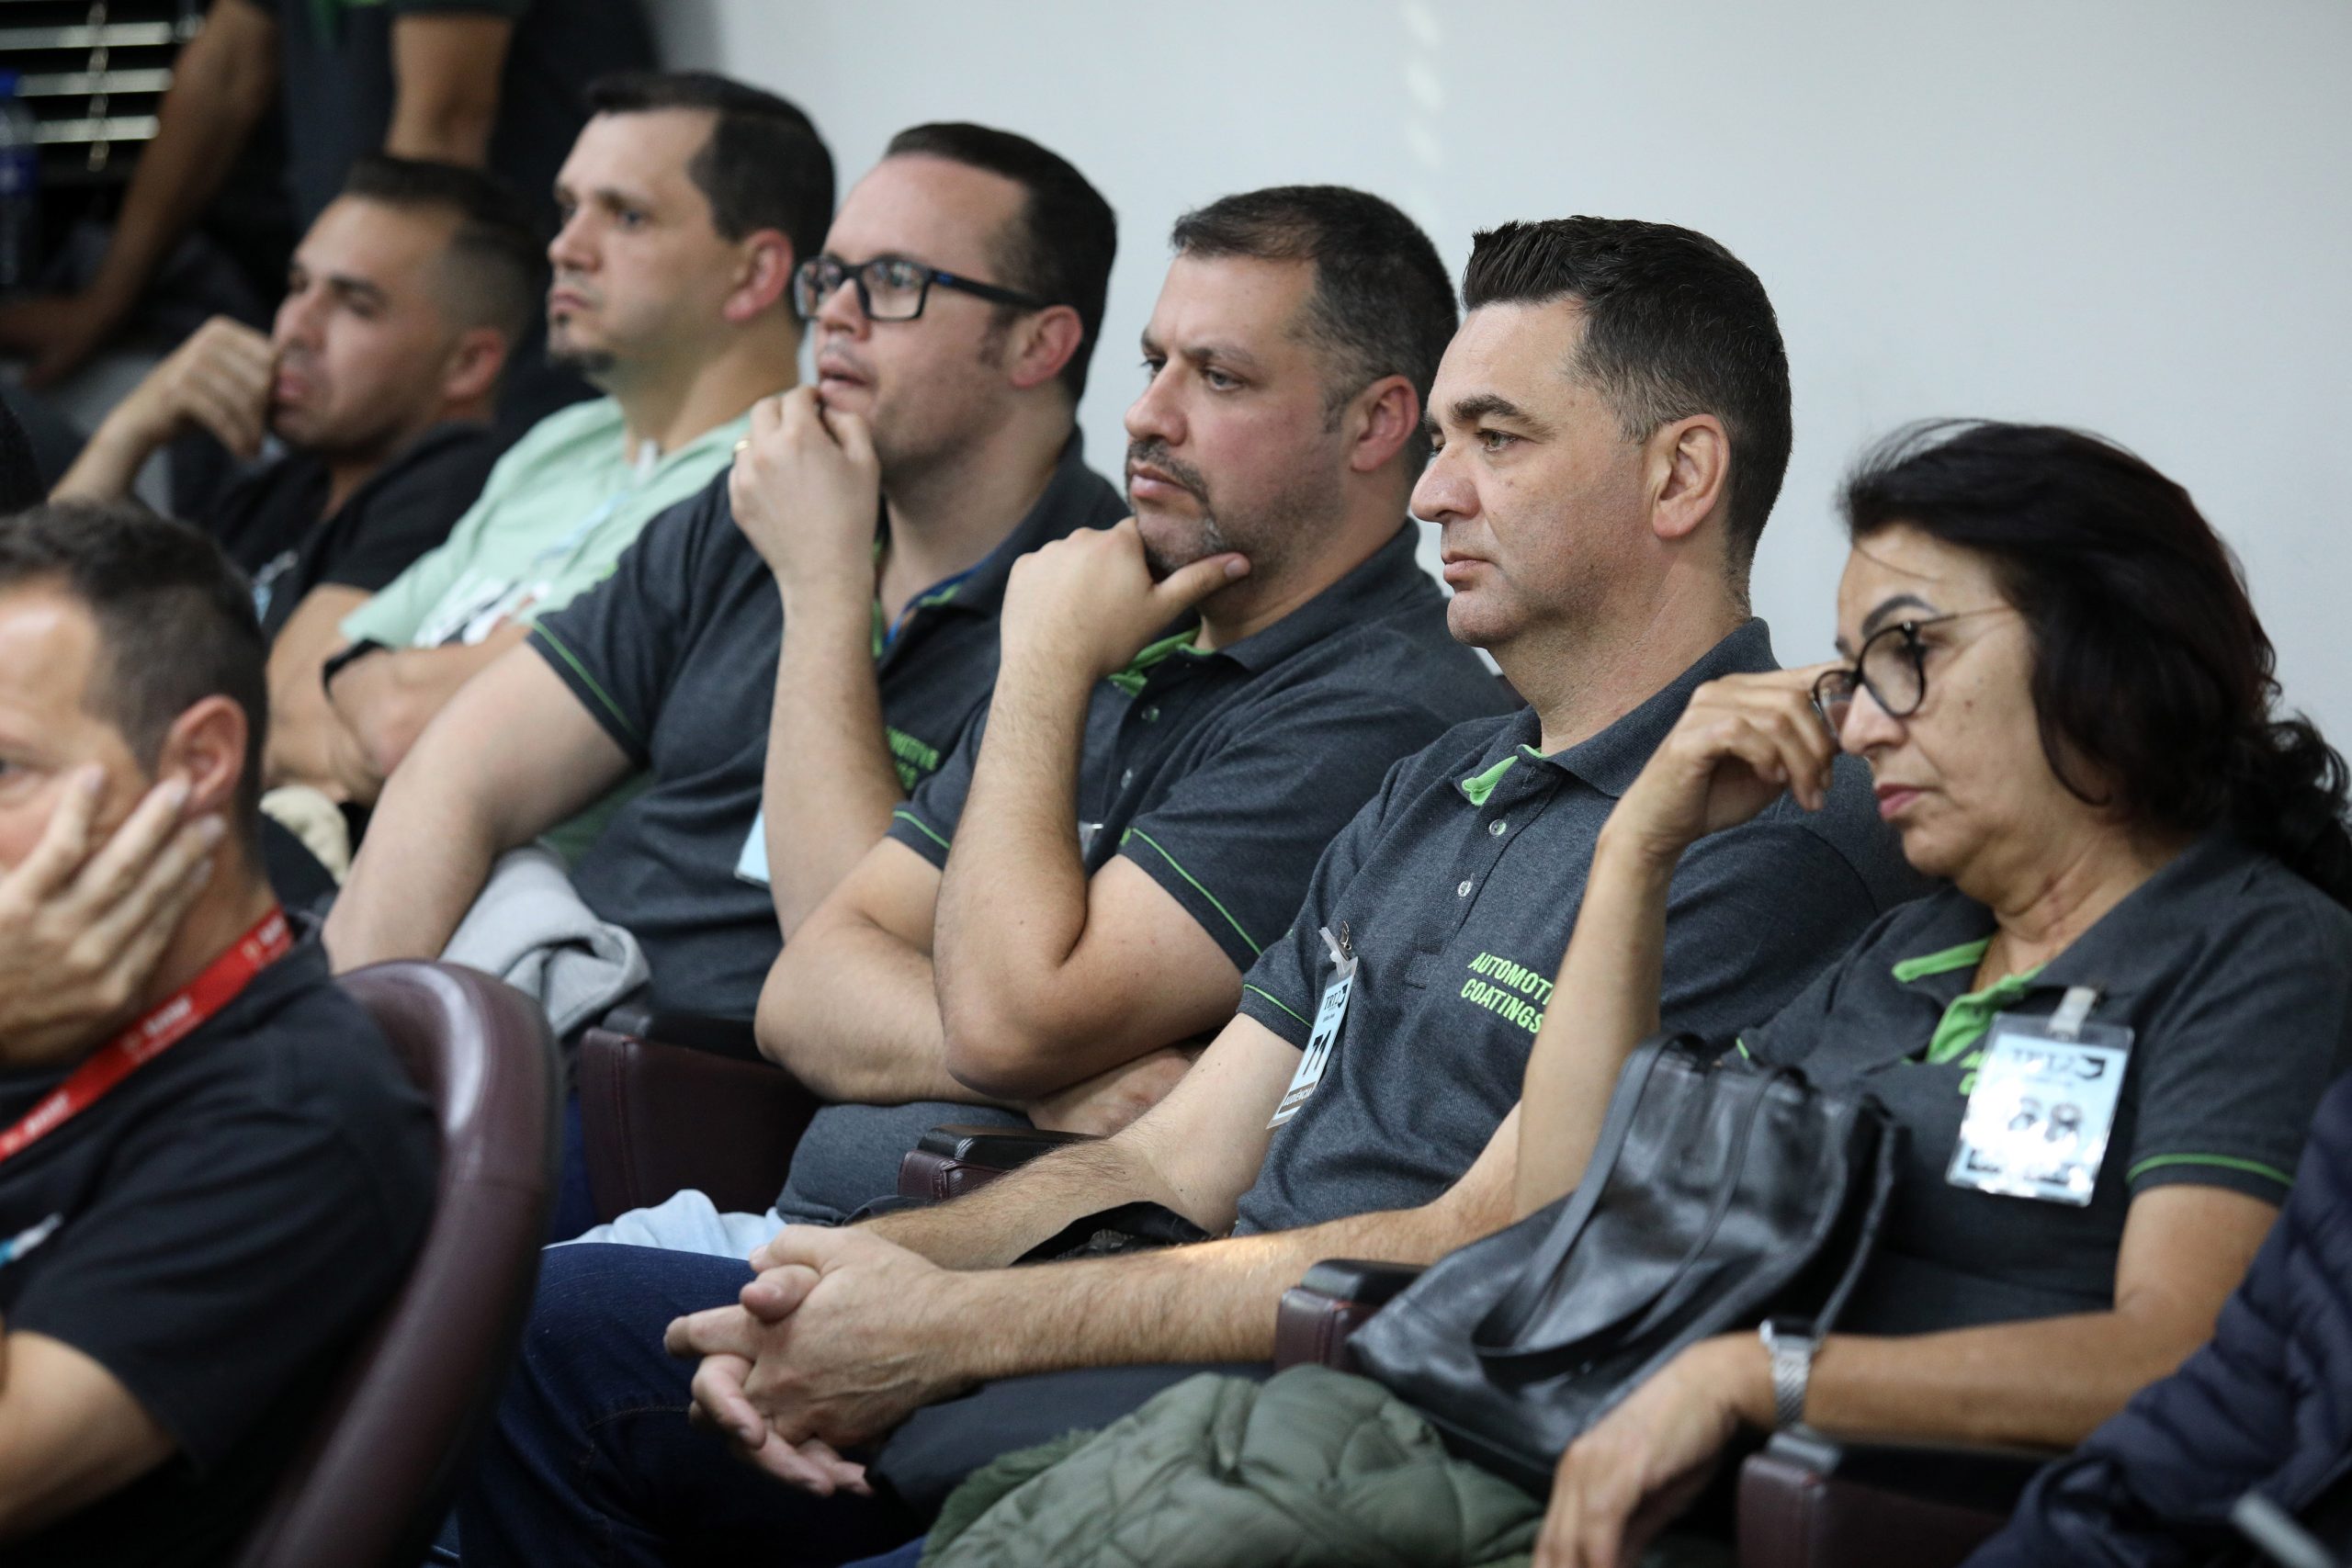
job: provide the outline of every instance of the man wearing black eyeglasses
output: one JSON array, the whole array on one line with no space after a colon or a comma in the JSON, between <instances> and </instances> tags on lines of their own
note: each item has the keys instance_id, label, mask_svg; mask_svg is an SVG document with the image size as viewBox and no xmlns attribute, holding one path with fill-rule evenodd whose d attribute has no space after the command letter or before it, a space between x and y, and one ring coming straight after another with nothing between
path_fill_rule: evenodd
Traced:
<instances>
[{"instance_id":1,"label":"man wearing black eyeglasses","mask_svg":"<svg viewBox=\"0 0 2352 1568\"><path fill-rule=\"evenodd\" d=\"M1109 206L1069 163L1023 138L975 125L910 129L847 197L820 252L795 269L794 303L817 337L819 384L760 401L731 468L648 528L603 584L535 628L527 648L484 672L448 709L385 797L327 936L340 964L438 952L481 886L495 852L527 840L580 797L643 768L652 778L572 869L575 886L596 916L628 929L645 949L656 1008L750 1019L785 930L887 829L892 807L946 755L988 691L996 660L996 607L1012 558L1044 542L1123 514L1117 491L1084 464L1073 416L1105 298L1116 232Z\"/></svg>"}]
</instances>

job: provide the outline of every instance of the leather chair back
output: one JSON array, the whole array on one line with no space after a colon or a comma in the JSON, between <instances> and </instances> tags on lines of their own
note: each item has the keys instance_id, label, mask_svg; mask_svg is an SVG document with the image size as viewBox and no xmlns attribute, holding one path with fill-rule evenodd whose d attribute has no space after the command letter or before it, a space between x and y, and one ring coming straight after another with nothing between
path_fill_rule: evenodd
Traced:
<instances>
[{"instance_id":1,"label":"leather chair back","mask_svg":"<svg viewBox=\"0 0 2352 1568\"><path fill-rule=\"evenodd\" d=\"M380 1026L435 1109L442 1145L433 1215L409 1275L384 1317L352 1357L338 1389L237 1559L240 1568L303 1568L327 1562L367 1568L419 1562L446 1512L464 1450L497 1396L529 1303L555 1181L560 1134L555 1049L544 1015L529 998L484 975L452 965L399 961L356 971L342 982Z\"/></svg>"}]
</instances>

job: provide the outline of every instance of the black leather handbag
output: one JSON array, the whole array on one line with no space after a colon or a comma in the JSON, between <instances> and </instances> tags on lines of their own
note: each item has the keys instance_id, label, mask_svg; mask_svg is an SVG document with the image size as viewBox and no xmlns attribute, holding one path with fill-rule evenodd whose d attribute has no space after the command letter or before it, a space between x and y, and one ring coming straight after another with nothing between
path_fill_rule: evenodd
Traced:
<instances>
[{"instance_id":1,"label":"black leather handbag","mask_svg":"<svg viewBox=\"0 0 2352 1568\"><path fill-rule=\"evenodd\" d=\"M1359 1366L1421 1411L1457 1451L1544 1495L1566 1446L1677 1353L1697 1340L1781 1315L1811 1319L1817 1334L1829 1331L1873 1249L1895 1180L1900 1131L1878 1100L1857 1090L1822 1089L1794 1068L1762 1069L1713 1059L1692 1036L1658 1036L1637 1047L1620 1076L1588 1173L1576 1190L1512 1226L1445 1257L1382 1309L1350 1341Z\"/></svg>"}]
</instances>

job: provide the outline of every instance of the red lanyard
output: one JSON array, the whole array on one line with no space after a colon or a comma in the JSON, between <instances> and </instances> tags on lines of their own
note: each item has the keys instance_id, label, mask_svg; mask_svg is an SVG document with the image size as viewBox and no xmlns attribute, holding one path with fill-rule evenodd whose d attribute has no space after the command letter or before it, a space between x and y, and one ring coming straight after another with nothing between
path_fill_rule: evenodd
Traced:
<instances>
[{"instance_id":1,"label":"red lanyard","mask_svg":"<svg viewBox=\"0 0 2352 1568\"><path fill-rule=\"evenodd\" d=\"M174 1046L227 1005L266 967L290 950L291 941L283 909L275 908L190 983L87 1058L61 1084L13 1126L0 1132L0 1161L6 1161L92 1106L139 1067Z\"/></svg>"}]
</instances>

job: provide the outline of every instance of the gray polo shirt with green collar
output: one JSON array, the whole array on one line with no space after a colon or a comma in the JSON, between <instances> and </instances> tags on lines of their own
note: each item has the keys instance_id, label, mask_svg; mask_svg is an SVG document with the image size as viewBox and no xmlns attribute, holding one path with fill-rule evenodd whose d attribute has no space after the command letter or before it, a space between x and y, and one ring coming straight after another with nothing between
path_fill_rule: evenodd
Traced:
<instances>
[{"instance_id":1,"label":"gray polo shirt with green collar","mask_svg":"<svg viewBox=\"0 0 2352 1568\"><path fill-rule=\"evenodd\" d=\"M1995 924L1988 909L1951 887L1893 913L1769 1023L1742 1032L1739 1049L1762 1063L1802 1066L1815 1078L1858 1080L1882 1099L1906 1132L1903 1171L1880 1253L1842 1320L1854 1332L1910 1333L2112 1308L2116 1260L2130 1202L2142 1192L2168 1183L2214 1186L2281 1203L2324 1088L2352 1063L2352 914L2271 857L2222 834L2194 843L2041 969L1969 990ZM2120 1107L2089 1206L2080 1208L1951 1186L1946 1177L1987 1030L1998 1013L2047 1017L2075 985L2098 991L2091 1020L2133 1031Z\"/></svg>"},{"instance_id":2,"label":"gray polo shirt with green collar","mask_svg":"<svg viewBox=\"0 0 2352 1568\"><path fill-rule=\"evenodd\" d=\"M1334 967L1317 928L1344 929L1360 965L1339 1040L1319 1086L1273 1137L1256 1182L1239 1202L1239 1230L1273 1231L1431 1201L1468 1168L1518 1099L1527 1056L1548 1007L1602 824L1704 680L1776 668L1765 623L1750 619L1662 691L1603 731L1551 757L1535 750L1541 728L1532 711L1463 726L1399 766L1322 858L1299 919L1247 975L1240 1011L1301 1048ZM1785 796L1751 822L1702 840L1684 855L1670 887L1662 1006L1665 1027L1718 1035L1793 997L1886 908L1923 890L1877 817L1866 769L1841 758L1826 807L1810 814Z\"/></svg>"},{"instance_id":3,"label":"gray polo shirt with green collar","mask_svg":"<svg viewBox=\"0 0 2352 1568\"><path fill-rule=\"evenodd\" d=\"M1157 641L1091 693L1080 750L1076 831L1089 874L1122 856L1153 878L1244 972L1288 927L1324 847L1378 786L1389 768L1469 716L1496 714L1510 705L1507 691L1446 629L1443 595L1415 558L1413 527L1408 523L1365 561L1276 625L1213 653L1195 649L1192 629ZM1009 1114L950 1102L891 1107L841 1105L821 1111L798 1145L780 1210L786 1217L832 1223L894 1190L899 1160L933 1124L1019 1121ZM939 867L945 864L984 738L986 715L898 814L888 835Z\"/></svg>"},{"instance_id":4,"label":"gray polo shirt with green collar","mask_svg":"<svg viewBox=\"0 0 2352 1568\"><path fill-rule=\"evenodd\" d=\"M698 493L650 523L605 581L535 626L527 642L649 782L619 809L572 870L576 888L598 917L630 930L651 967L647 998L658 1010L750 1019L783 941L764 875L764 844L759 818L783 615L773 573L734 521L725 469ZM1080 439L1072 434L1045 491L1022 521L968 575L918 600L893 639L877 627L874 649L886 740L910 789L936 768L994 684L1001 599L1015 558L1079 528L1110 525L1125 512L1119 492L1085 465Z\"/></svg>"}]
</instances>

